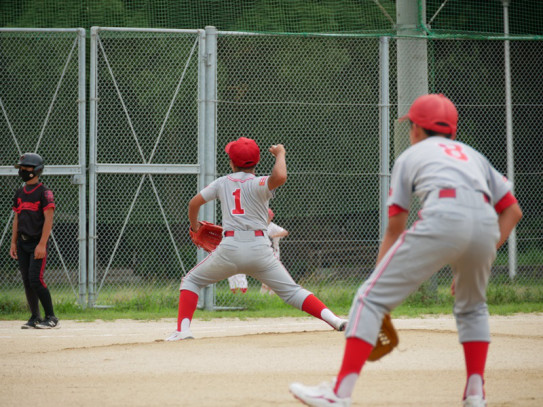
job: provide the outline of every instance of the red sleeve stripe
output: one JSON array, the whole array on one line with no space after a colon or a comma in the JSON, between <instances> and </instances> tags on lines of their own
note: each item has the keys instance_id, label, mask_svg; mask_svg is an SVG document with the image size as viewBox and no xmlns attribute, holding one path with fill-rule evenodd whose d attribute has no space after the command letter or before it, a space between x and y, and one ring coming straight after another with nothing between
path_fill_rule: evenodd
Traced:
<instances>
[{"instance_id":1,"label":"red sleeve stripe","mask_svg":"<svg viewBox=\"0 0 543 407\"><path fill-rule=\"evenodd\" d=\"M514 195L513 196L511 192L508 192L494 207L496 211L498 214L503 212L506 208L518 202Z\"/></svg>"},{"instance_id":2,"label":"red sleeve stripe","mask_svg":"<svg viewBox=\"0 0 543 407\"><path fill-rule=\"evenodd\" d=\"M394 216L400 213L404 212L408 212L409 211L405 209L399 206L400 205L393 204L388 207L388 216L389 218Z\"/></svg>"},{"instance_id":3,"label":"red sleeve stripe","mask_svg":"<svg viewBox=\"0 0 543 407\"><path fill-rule=\"evenodd\" d=\"M53 209L57 207L56 206L54 203L51 203L49 204L43 208L43 210L44 212L49 209Z\"/></svg>"}]
</instances>

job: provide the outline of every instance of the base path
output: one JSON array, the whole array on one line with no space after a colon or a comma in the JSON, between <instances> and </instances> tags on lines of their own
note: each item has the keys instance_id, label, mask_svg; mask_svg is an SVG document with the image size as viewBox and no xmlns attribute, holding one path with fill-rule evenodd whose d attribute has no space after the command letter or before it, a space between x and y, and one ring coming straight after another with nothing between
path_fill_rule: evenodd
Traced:
<instances>
[{"instance_id":1,"label":"base path","mask_svg":"<svg viewBox=\"0 0 543 407\"><path fill-rule=\"evenodd\" d=\"M310 385L334 378L340 366L345 339L343 334L334 331L321 321L309 318L234 319L218 318L206 321L195 319L191 327L196 339L177 342L163 341L176 326L174 319L147 322L130 320L83 322L61 320L62 327L57 330L22 330L19 326L25 321L0 321L0 406L76 406L80 407L139 406L206 406L213 407L236 406L302 406L288 392L289 383L297 380ZM451 316L429 316L424 318L393 318L400 335L400 345L392 354L377 362L366 365L357 383L353 397L353 406L392 407L422 406L443 407L460 406L465 373L462 349L458 342L454 320ZM543 407L543 314L520 314L512 316L491 317L492 342L487 363L486 386L489 407Z\"/></svg>"}]
</instances>

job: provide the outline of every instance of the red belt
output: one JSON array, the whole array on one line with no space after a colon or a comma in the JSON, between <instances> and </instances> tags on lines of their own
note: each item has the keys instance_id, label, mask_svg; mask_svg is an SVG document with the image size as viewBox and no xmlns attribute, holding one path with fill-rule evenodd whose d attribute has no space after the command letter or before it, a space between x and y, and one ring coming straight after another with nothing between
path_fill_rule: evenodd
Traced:
<instances>
[{"instance_id":1,"label":"red belt","mask_svg":"<svg viewBox=\"0 0 543 407\"><path fill-rule=\"evenodd\" d=\"M456 190L454 189L440 189L438 197L441 198L456 198ZM490 200L488 196L486 194L482 193L484 201L488 203L490 202Z\"/></svg>"},{"instance_id":2,"label":"red belt","mask_svg":"<svg viewBox=\"0 0 543 407\"><path fill-rule=\"evenodd\" d=\"M225 237L230 237L234 236L235 232L236 231L225 231L224 234ZM255 236L264 236L264 232L261 230L255 230L254 232Z\"/></svg>"}]
</instances>

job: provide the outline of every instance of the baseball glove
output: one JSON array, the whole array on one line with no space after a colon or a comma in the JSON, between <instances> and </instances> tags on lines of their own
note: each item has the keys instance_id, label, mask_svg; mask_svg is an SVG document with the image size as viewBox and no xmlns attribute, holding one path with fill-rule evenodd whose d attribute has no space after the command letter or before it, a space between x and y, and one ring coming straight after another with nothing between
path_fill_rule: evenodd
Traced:
<instances>
[{"instance_id":1,"label":"baseball glove","mask_svg":"<svg viewBox=\"0 0 543 407\"><path fill-rule=\"evenodd\" d=\"M368 359L370 361L376 361L391 352L398 345L399 341L396 329L394 327L391 319L390 314L386 313L384 316L381 328L379 334L377 342L370 355Z\"/></svg>"},{"instance_id":2,"label":"baseball glove","mask_svg":"<svg viewBox=\"0 0 543 407\"><path fill-rule=\"evenodd\" d=\"M203 249L208 252L213 252L220 243L222 239L222 227L209 222L203 221L199 221L200 227L196 233L189 227L189 232L191 239L196 246Z\"/></svg>"}]
</instances>

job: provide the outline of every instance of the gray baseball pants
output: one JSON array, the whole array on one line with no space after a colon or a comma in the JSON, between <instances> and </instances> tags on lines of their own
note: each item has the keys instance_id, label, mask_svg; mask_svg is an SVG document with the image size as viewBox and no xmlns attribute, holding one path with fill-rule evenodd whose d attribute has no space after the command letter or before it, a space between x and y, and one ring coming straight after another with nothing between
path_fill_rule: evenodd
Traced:
<instances>
[{"instance_id":1,"label":"gray baseball pants","mask_svg":"<svg viewBox=\"0 0 543 407\"><path fill-rule=\"evenodd\" d=\"M455 302L453 311L456 321L460 342L482 341L490 342L490 337L486 299L486 289L492 265L496 255L496 245L500 236L496 213L493 207L483 199L483 194L475 191L456 190L456 197L439 198L438 191L433 191L428 195L418 221L402 234L379 263L374 271L359 289L353 301L345 337L357 337L375 346L384 313L390 312L434 274L447 264L451 265L456 284L455 289Z\"/></svg>"},{"instance_id":2,"label":"gray baseball pants","mask_svg":"<svg viewBox=\"0 0 543 407\"><path fill-rule=\"evenodd\" d=\"M188 272L182 280L180 289L190 290L198 294L202 288L237 274L244 274L249 275L270 287L284 302L298 309L302 309L302 304L311 293L297 284L279 260L274 256L270 240L264 230L263 236L255 236L255 231L235 231L233 236L223 238L219 246L201 262Z\"/></svg>"}]
</instances>

